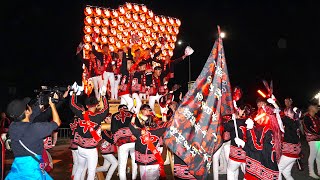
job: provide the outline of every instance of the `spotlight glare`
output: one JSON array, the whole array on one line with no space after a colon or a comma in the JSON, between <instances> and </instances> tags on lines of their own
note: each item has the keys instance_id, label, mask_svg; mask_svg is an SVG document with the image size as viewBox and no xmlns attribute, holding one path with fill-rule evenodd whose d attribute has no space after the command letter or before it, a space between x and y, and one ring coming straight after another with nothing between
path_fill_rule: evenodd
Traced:
<instances>
[{"instance_id":1,"label":"spotlight glare","mask_svg":"<svg viewBox=\"0 0 320 180\"><path fill-rule=\"evenodd\" d=\"M225 32L221 32L220 35L221 38L225 38L226 37L226 33Z\"/></svg>"}]
</instances>

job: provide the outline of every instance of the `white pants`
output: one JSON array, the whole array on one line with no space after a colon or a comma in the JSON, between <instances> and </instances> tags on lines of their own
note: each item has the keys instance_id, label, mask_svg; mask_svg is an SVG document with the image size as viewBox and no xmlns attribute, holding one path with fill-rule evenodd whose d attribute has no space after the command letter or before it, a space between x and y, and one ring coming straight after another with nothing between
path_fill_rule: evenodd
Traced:
<instances>
[{"instance_id":1,"label":"white pants","mask_svg":"<svg viewBox=\"0 0 320 180\"><path fill-rule=\"evenodd\" d=\"M157 165L139 165L140 172L140 176L141 180L158 180L160 175L159 168L159 164L155 164Z\"/></svg>"},{"instance_id":2,"label":"white pants","mask_svg":"<svg viewBox=\"0 0 320 180\"><path fill-rule=\"evenodd\" d=\"M128 155L128 153L130 153L132 164L132 180L135 180L137 177L137 165L135 162L135 143L127 143L118 147L118 159L119 165L118 169L119 173L119 179L122 180L126 180L126 170Z\"/></svg>"},{"instance_id":3,"label":"white pants","mask_svg":"<svg viewBox=\"0 0 320 180\"><path fill-rule=\"evenodd\" d=\"M159 102L159 100L162 96L163 95L159 95L157 92L156 96L149 96L149 105L155 114L154 106L155 108L155 103L156 101Z\"/></svg>"},{"instance_id":4,"label":"white pants","mask_svg":"<svg viewBox=\"0 0 320 180\"><path fill-rule=\"evenodd\" d=\"M241 167L242 172L245 173L245 163L238 162L230 159L228 160L227 175L227 179L230 180L237 180L239 175L239 167Z\"/></svg>"},{"instance_id":5,"label":"white pants","mask_svg":"<svg viewBox=\"0 0 320 180\"><path fill-rule=\"evenodd\" d=\"M78 168L76 171L75 175L74 180L80 180L82 172L83 172L86 167L86 161L87 163L88 169L88 173L87 180L94 180L95 176L95 172L98 161L98 153L96 148L90 149L81 148L79 145L78 150L79 155L78 158Z\"/></svg>"},{"instance_id":6,"label":"white pants","mask_svg":"<svg viewBox=\"0 0 320 180\"><path fill-rule=\"evenodd\" d=\"M98 76L92 77L92 79L94 87L94 88L95 95L97 99L98 101L100 97L99 92L99 88L101 88L103 84L102 76L100 75Z\"/></svg>"},{"instance_id":7,"label":"white pants","mask_svg":"<svg viewBox=\"0 0 320 180\"><path fill-rule=\"evenodd\" d=\"M121 99L120 104L128 105L127 106L129 111L131 111L133 107L133 100L130 96L129 94L127 94L120 96Z\"/></svg>"},{"instance_id":8,"label":"white pants","mask_svg":"<svg viewBox=\"0 0 320 180\"><path fill-rule=\"evenodd\" d=\"M115 95L114 93L115 99L118 99L118 89L121 78L121 75L119 74L114 76L117 77L117 81L115 77L114 84L114 91Z\"/></svg>"},{"instance_id":9,"label":"white pants","mask_svg":"<svg viewBox=\"0 0 320 180\"><path fill-rule=\"evenodd\" d=\"M317 169L319 169L318 172L319 174L320 170L320 150L319 152L320 141L312 141L308 142L310 148L310 152L308 160L309 172L309 174L314 174L314 161L316 160Z\"/></svg>"},{"instance_id":10,"label":"white pants","mask_svg":"<svg viewBox=\"0 0 320 180\"><path fill-rule=\"evenodd\" d=\"M97 172L104 172L108 171L107 175L106 176L105 180L109 180L111 179L114 172L118 166L118 162L114 155L112 154L105 154L107 155L102 155L104 159L104 161L103 166L97 168L96 171ZM110 166L110 170L109 168Z\"/></svg>"},{"instance_id":11,"label":"white pants","mask_svg":"<svg viewBox=\"0 0 320 180\"><path fill-rule=\"evenodd\" d=\"M222 144L222 145L216 152L213 156L213 178L214 180L218 180L219 178L219 163L220 155L223 148L225 156L225 157L229 157L230 149L230 145L231 141L229 141L227 142ZM226 159L226 160L227 161L229 158ZM226 165L225 165L226 167L228 166Z\"/></svg>"},{"instance_id":12,"label":"white pants","mask_svg":"<svg viewBox=\"0 0 320 180\"><path fill-rule=\"evenodd\" d=\"M280 174L279 179L280 180L282 179L282 175L284 176L286 180L294 180L294 179L291 175L291 171L294 164L297 158L293 158L282 155L279 162L278 166Z\"/></svg>"},{"instance_id":13,"label":"white pants","mask_svg":"<svg viewBox=\"0 0 320 180\"><path fill-rule=\"evenodd\" d=\"M139 93L133 93L132 96L133 101L135 101L135 105L134 105L133 110L137 115L140 110L140 108L142 104L142 102L138 94Z\"/></svg>"},{"instance_id":14,"label":"white pants","mask_svg":"<svg viewBox=\"0 0 320 180\"><path fill-rule=\"evenodd\" d=\"M71 150L72 154L73 161L72 176L73 178L75 174L77 169L78 169L78 157L79 155L78 150ZM85 169L83 171L81 175L81 180L84 180L85 179L86 171L87 167L86 166L88 165L85 165Z\"/></svg>"},{"instance_id":15,"label":"white pants","mask_svg":"<svg viewBox=\"0 0 320 180\"><path fill-rule=\"evenodd\" d=\"M110 82L111 94L111 98L109 99L115 99L115 88L114 86L115 82L114 73L110 72L106 72L106 70L103 74L103 85L106 86L107 86L108 81Z\"/></svg>"}]
</instances>

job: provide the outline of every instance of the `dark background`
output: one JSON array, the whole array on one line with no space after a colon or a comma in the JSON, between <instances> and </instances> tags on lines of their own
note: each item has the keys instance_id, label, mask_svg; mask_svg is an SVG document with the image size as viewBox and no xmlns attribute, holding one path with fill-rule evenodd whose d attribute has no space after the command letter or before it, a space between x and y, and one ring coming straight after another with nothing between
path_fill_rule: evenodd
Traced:
<instances>
[{"instance_id":1,"label":"dark background","mask_svg":"<svg viewBox=\"0 0 320 180\"><path fill-rule=\"evenodd\" d=\"M305 107L308 102L320 90L319 69L320 12L316 1L281 1L277 0L261 1L231 1L219 0L202 1L162 0L126 1L120 0L74 1L34 1L3 1L2 6L2 19L1 28L3 32L1 40L2 46L0 73L1 73L1 109L4 110L8 102L15 97L32 96L36 95L33 91L43 85L58 85L65 86L81 79L81 63L76 59L75 54L76 47L82 39L83 34L84 18L83 10L86 4L115 8L126 2L133 2L146 4L148 8L153 10L155 14L170 16L179 18L182 22L178 39L188 42L196 52L191 56L192 74L192 80L195 80L201 71L217 36L217 24L228 34L224 44L230 79L232 86L241 86L245 94L243 101L254 103L258 95L255 91L259 88L265 91L261 79L274 80L274 93L281 103L285 97L291 96L299 107ZM188 60L176 67L176 78L180 80L186 92L188 77ZM176 47L174 57L182 55L186 44Z\"/></svg>"}]
</instances>

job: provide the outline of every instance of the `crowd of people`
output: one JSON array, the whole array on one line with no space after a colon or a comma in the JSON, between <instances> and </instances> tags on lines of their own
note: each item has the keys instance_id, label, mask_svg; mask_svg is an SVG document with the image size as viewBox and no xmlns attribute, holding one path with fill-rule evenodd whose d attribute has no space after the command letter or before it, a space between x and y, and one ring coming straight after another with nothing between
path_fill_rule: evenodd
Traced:
<instances>
[{"instance_id":1,"label":"crowd of people","mask_svg":"<svg viewBox=\"0 0 320 180\"><path fill-rule=\"evenodd\" d=\"M163 142L163 137L166 130L170 126L172 117L179 106L181 98L174 98L173 91L177 89L178 84L169 89L167 84L174 79L174 65L180 62L193 52L189 48L181 58L172 61L169 55L162 59L158 57L162 51L155 52L155 47L144 49L136 48L134 43L115 52L110 52L107 45L102 47L102 52L97 52L94 47L88 53L89 59L84 59L82 51L83 45L79 45L77 52L83 63L82 86L75 84L67 90L57 104L52 101L55 97L49 98L48 107L44 110L40 104L31 104L30 99L14 100L8 106L8 116L14 120L12 124L2 113L1 124L1 134L9 133L12 143L11 147L15 157L11 170L6 179L29 179L42 178L51 179L47 172L47 164L43 162L43 149L52 148L57 141L47 137L56 137L56 129L62 124L56 109L70 93L70 107L75 116L70 122L71 136L70 147L73 159L73 165L71 179L78 180L86 179L91 180L95 179L96 172L107 172L105 179L111 179L117 168L119 179L126 180L128 155L131 159L131 171L132 179L137 179L139 173L141 179L167 179L164 166L170 164L172 172L176 179L194 179L187 169L181 169L179 157L168 149ZM257 179L282 179L282 175L287 179L293 179L291 173L293 165L300 157L302 150L300 137L303 132L310 147L310 154L308 159L309 175L314 178L320 179L314 170L314 160L320 166L319 161L320 157L317 145L320 140L320 120L318 116L318 105L310 104L306 113L293 106L293 101L290 97L285 99L285 108L281 109L272 94L267 98L257 98L256 110L247 104L243 103L238 106L236 102L239 98L234 97L235 114L223 117L223 145L214 153L213 164L214 179L217 180L222 161L220 157L222 150L225 157L225 166L228 180L239 179L239 168L244 174L244 178L248 180ZM120 104L116 113L110 114L108 101L120 99ZM98 166L98 158L99 154L97 149L100 149L104 161L102 166ZM156 114L155 105L158 101L160 108L160 114ZM242 94L241 89L235 88L234 93ZM84 97L84 102L78 101L79 96Z\"/></svg>"}]
</instances>

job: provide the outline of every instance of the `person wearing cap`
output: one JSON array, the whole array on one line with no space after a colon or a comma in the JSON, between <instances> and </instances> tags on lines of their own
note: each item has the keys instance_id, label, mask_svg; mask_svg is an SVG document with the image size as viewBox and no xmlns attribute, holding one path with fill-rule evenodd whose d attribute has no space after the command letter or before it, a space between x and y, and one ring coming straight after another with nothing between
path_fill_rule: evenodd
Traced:
<instances>
[{"instance_id":1,"label":"person wearing cap","mask_svg":"<svg viewBox=\"0 0 320 180\"><path fill-rule=\"evenodd\" d=\"M132 118L131 122L129 126L132 133L136 138L135 145L135 161L139 166L141 179L146 179L150 180L155 179L166 179L166 175L164 171L164 162L161 156L159 144L160 137L161 137L167 128L169 122L165 122L161 124L154 122L154 118L153 115L152 110L149 105L143 104L138 115L134 114ZM162 121L166 121L165 116L164 116ZM138 125L136 119L139 119L139 123Z\"/></svg>"},{"instance_id":2,"label":"person wearing cap","mask_svg":"<svg viewBox=\"0 0 320 180\"><path fill-rule=\"evenodd\" d=\"M70 107L72 111L76 116L80 118L76 131L74 135L74 141L78 146L78 154L79 152L78 161L78 168L75 173L74 180L81 180L81 175L86 167L88 167L88 175L87 180L94 180L95 174L96 166L98 162L98 153L96 148L101 139L101 123L106 117L109 112L108 102L105 96L106 94L106 89L102 88L100 92L102 97L103 103L103 107L98 112L97 108L99 104L97 99L93 96L90 96L85 99L85 103L87 110L82 106L76 104L75 99L75 94L72 95L70 102Z\"/></svg>"},{"instance_id":3,"label":"person wearing cap","mask_svg":"<svg viewBox=\"0 0 320 180\"><path fill-rule=\"evenodd\" d=\"M303 125L306 138L307 141L310 149L310 152L308 160L309 172L309 176L316 179L319 179L320 171L320 155L319 146L318 148L320 141L320 118L316 115L318 111L318 105L314 103L310 103L308 107L308 111L306 115L304 116L303 121ZM314 169L314 163L316 160L317 169L319 169L318 171L318 175L316 175Z\"/></svg>"},{"instance_id":4,"label":"person wearing cap","mask_svg":"<svg viewBox=\"0 0 320 180\"><path fill-rule=\"evenodd\" d=\"M53 122L46 122L30 123L30 117L32 113L32 108L27 104L30 102L30 98L26 98L22 100L17 99L10 102L8 106L7 111L9 115L14 121L9 128L9 132L11 139L11 145L13 153L15 158L11 167L11 170L7 176L5 180L26 179L52 179L43 168L45 168L39 164L42 160L41 156L43 152L43 138L49 135L56 129L60 126L61 122L57 111L55 105L49 97L49 104L52 110Z\"/></svg>"}]
</instances>

